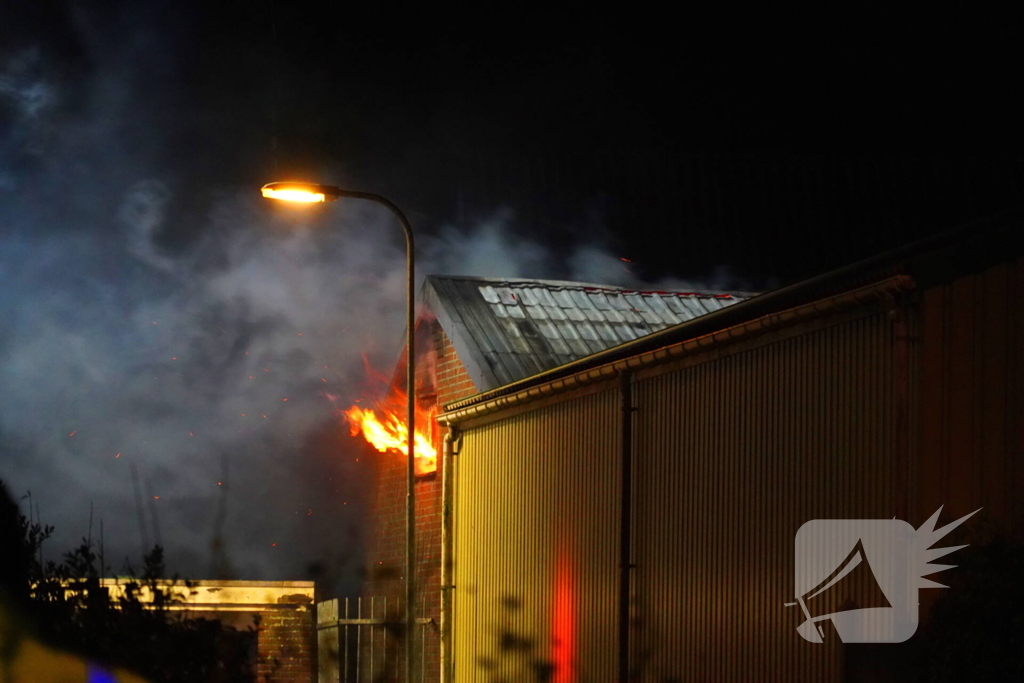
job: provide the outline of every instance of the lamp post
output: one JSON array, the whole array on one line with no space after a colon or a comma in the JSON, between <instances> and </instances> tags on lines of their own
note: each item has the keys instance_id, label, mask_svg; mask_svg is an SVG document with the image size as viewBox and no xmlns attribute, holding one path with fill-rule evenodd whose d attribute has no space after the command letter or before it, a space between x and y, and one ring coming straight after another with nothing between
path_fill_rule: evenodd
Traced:
<instances>
[{"instance_id":1,"label":"lamp post","mask_svg":"<svg viewBox=\"0 0 1024 683\"><path fill-rule=\"evenodd\" d=\"M367 192L344 190L334 186L295 182L273 182L263 186L260 191L265 198L307 203L321 203L335 200L341 197L363 199L375 202L388 208L398 219L405 233L407 257L407 481L406 536L405 664L406 680L412 682L415 586L414 569L415 534L415 465L414 461L415 425L415 391L414 304L414 243L411 227L404 213L392 202L383 196Z\"/></svg>"}]
</instances>

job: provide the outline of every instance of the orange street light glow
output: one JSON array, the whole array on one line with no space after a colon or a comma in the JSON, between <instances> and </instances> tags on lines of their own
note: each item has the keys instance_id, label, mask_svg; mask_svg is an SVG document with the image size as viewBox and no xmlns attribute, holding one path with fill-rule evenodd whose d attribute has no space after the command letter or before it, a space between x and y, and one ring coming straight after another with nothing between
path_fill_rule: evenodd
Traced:
<instances>
[{"instance_id":1,"label":"orange street light glow","mask_svg":"<svg viewBox=\"0 0 1024 683\"><path fill-rule=\"evenodd\" d=\"M273 199L303 203L322 203L337 199L336 191L331 193L332 188L312 183L296 182L273 182L265 185L260 189L263 197Z\"/></svg>"},{"instance_id":2,"label":"orange street light glow","mask_svg":"<svg viewBox=\"0 0 1024 683\"><path fill-rule=\"evenodd\" d=\"M263 197L268 198L294 202L315 203L321 203L326 201L326 197L323 193L297 189L283 189L279 190L265 187L261 189Z\"/></svg>"}]
</instances>

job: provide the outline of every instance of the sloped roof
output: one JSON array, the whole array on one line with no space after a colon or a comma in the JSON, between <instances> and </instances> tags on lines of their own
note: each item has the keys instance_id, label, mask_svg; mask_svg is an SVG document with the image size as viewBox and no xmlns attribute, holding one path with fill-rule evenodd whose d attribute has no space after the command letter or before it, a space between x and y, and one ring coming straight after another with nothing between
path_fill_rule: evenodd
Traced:
<instances>
[{"instance_id":1,"label":"sloped roof","mask_svg":"<svg viewBox=\"0 0 1024 683\"><path fill-rule=\"evenodd\" d=\"M771 315L788 313L796 308L846 296L894 287L898 290L908 283L917 290L949 285L956 278L979 273L998 264L1024 258L1024 205L1020 205L869 258L748 299L726 309L678 325L558 367L554 371L536 375L450 403L444 407L449 414L550 383L660 349L711 336ZM791 324L801 321L799 317L791 316Z\"/></svg>"},{"instance_id":2,"label":"sloped roof","mask_svg":"<svg viewBox=\"0 0 1024 683\"><path fill-rule=\"evenodd\" d=\"M436 276L427 276L424 288L424 303L437 317L478 389L487 391L605 350L729 306L753 295L743 293L639 291L619 287L566 281Z\"/></svg>"}]
</instances>

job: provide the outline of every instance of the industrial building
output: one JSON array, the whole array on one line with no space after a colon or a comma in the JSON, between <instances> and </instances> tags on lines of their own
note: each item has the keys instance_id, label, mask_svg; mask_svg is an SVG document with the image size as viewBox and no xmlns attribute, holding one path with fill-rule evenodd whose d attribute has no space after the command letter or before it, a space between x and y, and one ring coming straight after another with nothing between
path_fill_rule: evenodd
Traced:
<instances>
[{"instance_id":1,"label":"industrial building","mask_svg":"<svg viewBox=\"0 0 1024 683\"><path fill-rule=\"evenodd\" d=\"M417 558L425 680L492 681L849 680L850 662L842 642L809 643L796 633L802 617L794 608L794 536L805 522L817 519L900 519L918 529L940 506L943 524L982 507L971 522L1012 533L1024 528L1024 460L1019 456L1024 439L1024 268L1020 212L995 217L759 296L632 292L567 283L428 278L416 334L417 396L425 412L436 412L437 471L420 476L417 485ZM380 462L370 568L391 567L367 587L378 594L401 593L404 541L404 460L383 455ZM923 620L938 590L920 590Z\"/></svg>"}]
</instances>

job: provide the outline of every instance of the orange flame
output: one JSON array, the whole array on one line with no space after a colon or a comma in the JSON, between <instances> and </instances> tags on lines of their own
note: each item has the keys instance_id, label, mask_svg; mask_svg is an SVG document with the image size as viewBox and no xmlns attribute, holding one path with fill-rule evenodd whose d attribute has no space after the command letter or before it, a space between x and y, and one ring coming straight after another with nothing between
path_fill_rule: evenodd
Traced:
<instances>
[{"instance_id":1,"label":"orange flame","mask_svg":"<svg viewBox=\"0 0 1024 683\"><path fill-rule=\"evenodd\" d=\"M387 409L381 409L379 416L377 410L363 409L355 405L343 413L349 421L352 437L360 434L381 453L390 452L403 456L407 455L407 426L405 420L397 413ZM414 435L415 471L419 475L435 472L437 467L437 451L433 446L428 432L417 428ZM417 424L429 430L430 416L417 408L416 418Z\"/></svg>"}]
</instances>

